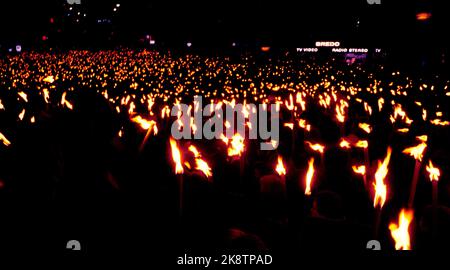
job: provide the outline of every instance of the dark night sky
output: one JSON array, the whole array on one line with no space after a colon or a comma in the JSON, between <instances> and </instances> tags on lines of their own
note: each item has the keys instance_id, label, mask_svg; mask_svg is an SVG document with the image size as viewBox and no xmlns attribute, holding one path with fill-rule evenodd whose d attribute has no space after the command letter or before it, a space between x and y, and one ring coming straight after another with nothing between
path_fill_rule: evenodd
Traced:
<instances>
[{"instance_id":1,"label":"dark night sky","mask_svg":"<svg viewBox=\"0 0 450 270\"><path fill-rule=\"evenodd\" d=\"M430 40L435 44L444 44L445 26L450 24L448 11L440 1L383 0L380 6L368 5L366 0L326 0L290 1L285 0L269 1L240 1L236 0L202 1L145 1L129 0L125 1L95 0L82 0L86 8L88 23L85 29L92 34L96 18L110 16L113 5L117 2L121 3L120 15L116 18L113 25L115 33L125 39L135 39L145 33L150 33L160 40L174 43L189 40L202 42L206 44L226 43L231 41L266 42L283 46L307 45L314 39L335 39L344 40L356 45L372 45L399 46L405 43L425 39ZM14 41L39 36L48 30L48 21L51 16L57 18L63 14L61 0L27 1L0 1L0 40ZM415 13L424 10L432 10L433 19L424 27L415 20ZM357 20L361 20L359 29L355 28Z\"/></svg>"}]
</instances>

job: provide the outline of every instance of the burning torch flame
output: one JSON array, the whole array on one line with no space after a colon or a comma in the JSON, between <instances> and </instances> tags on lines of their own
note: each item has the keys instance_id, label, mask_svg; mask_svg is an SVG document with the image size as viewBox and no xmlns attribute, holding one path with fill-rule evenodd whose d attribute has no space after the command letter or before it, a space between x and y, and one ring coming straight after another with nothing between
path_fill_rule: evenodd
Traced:
<instances>
[{"instance_id":1,"label":"burning torch flame","mask_svg":"<svg viewBox=\"0 0 450 270\"><path fill-rule=\"evenodd\" d=\"M423 142L427 142L428 138L428 136L427 135L423 135L421 136L417 136L416 138L421 141Z\"/></svg>"},{"instance_id":2,"label":"burning torch flame","mask_svg":"<svg viewBox=\"0 0 450 270\"><path fill-rule=\"evenodd\" d=\"M426 169L429 174L430 181L439 181L440 174L440 170L436 167L434 167L431 160L429 161L429 165L426 166Z\"/></svg>"},{"instance_id":3,"label":"burning torch flame","mask_svg":"<svg viewBox=\"0 0 450 270\"><path fill-rule=\"evenodd\" d=\"M195 158L199 158L200 156L200 154L197 149L194 145L190 145L188 149L189 151L193 153Z\"/></svg>"},{"instance_id":4,"label":"burning torch flame","mask_svg":"<svg viewBox=\"0 0 450 270\"><path fill-rule=\"evenodd\" d=\"M408 210L402 209L399 215L399 218L398 225L392 222L389 226L389 230L391 231L391 235L395 242L395 249L398 250L410 250L411 248L410 238L409 231L409 226L413 218L413 212L412 210Z\"/></svg>"},{"instance_id":5,"label":"burning torch flame","mask_svg":"<svg viewBox=\"0 0 450 270\"><path fill-rule=\"evenodd\" d=\"M244 144L244 138L238 133L236 133L231 139L230 146L228 149L228 156L241 156L242 152L243 153L245 145Z\"/></svg>"},{"instance_id":6,"label":"burning torch flame","mask_svg":"<svg viewBox=\"0 0 450 270\"><path fill-rule=\"evenodd\" d=\"M276 166L276 169L275 169L280 176L285 175L286 175L286 170L281 156L278 156L278 162Z\"/></svg>"},{"instance_id":7,"label":"burning torch flame","mask_svg":"<svg viewBox=\"0 0 450 270\"><path fill-rule=\"evenodd\" d=\"M156 135L158 133L158 129L154 120L149 120L151 121L142 118L140 115L136 116L137 117L132 118L132 121L140 125L141 128L145 130L153 130L154 135Z\"/></svg>"},{"instance_id":8,"label":"burning torch flame","mask_svg":"<svg viewBox=\"0 0 450 270\"><path fill-rule=\"evenodd\" d=\"M10 146L11 144L11 143L0 131L0 141L6 146Z\"/></svg>"},{"instance_id":9,"label":"burning torch flame","mask_svg":"<svg viewBox=\"0 0 450 270\"><path fill-rule=\"evenodd\" d=\"M366 133L370 134L372 130L370 125L366 123L360 123L359 125L359 129L360 128L366 132Z\"/></svg>"},{"instance_id":10,"label":"burning torch flame","mask_svg":"<svg viewBox=\"0 0 450 270\"><path fill-rule=\"evenodd\" d=\"M364 140L361 140L359 141L354 145L359 148L364 148L364 149L368 148L368 141Z\"/></svg>"},{"instance_id":11,"label":"burning torch flame","mask_svg":"<svg viewBox=\"0 0 450 270\"><path fill-rule=\"evenodd\" d=\"M306 176L306 182L305 195L311 195L311 187L312 179L314 175L315 172L314 167L314 158L311 158L308 163L308 170Z\"/></svg>"},{"instance_id":12,"label":"burning torch flame","mask_svg":"<svg viewBox=\"0 0 450 270\"><path fill-rule=\"evenodd\" d=\"M392 149L389 147L387 151L387 155L382 163L380 162L377 170L375 176L375 182L373 183L375 191L374 203L374 207L378 207L382 208L386 200L387 191L387 187L385 183L384 184L384 180L387 175L388 171L388 167L390 160Z\"/></svg>"},{"instance_id":13,"label":"burning torch flame","mask_svg":"<svg viewBox=\"0 0 450 270\"><path fill-rule=\"evenodd\" d=\"M312 150L317 152L324 153L324 151L325 147L323 145L317 144L312 144L311 142L307 141L304 142L307 143Z\"/></svg>"},{"instance_id":14,"label":"burning torch flame","mask_svg":"<svg viewBox=\"0 0 450 270\"><path fill-rule=\"evenodd\" d=\"M417 160L422 161L424 149L428 146L423 142L418 145L414 147L406 148L403 152L403 153L408 154L413 157Z\"/></svg>"},{"instance_id":15,"label":"burning torch flame","mask_svg":"<svg viewBox=\"0 0 450 270\"><path fill-rule=\"evenodd\" d=\"M352 166L353 171L357 174L364 175L366 174L366 167L363 165L359 166Z\"/></svg>"},{"instance_id":16,"label":"burning torch flame","mask_svg":"<svg viewBox=\"0 0 450 270\"><path fill-rule=\"evenodd\" d=\"M208 179L211 175L212 176L211 168L209 166L205 161L200 158L196 158L196 165L195 169L202 171Z\"/></svg>"},{"instance_id":17,"label":"burning torch flame","mask_svg":"<svg viewBox=\"0 0 450 270\"><path fill-rule=\"evenodd\" d=\"M350 143L348 141L344 139L342 139L339 145L340 148L346 149L350 149L351 147Z\"/></svg>"},{"instance_id":18,"label":"burning torch flame","mask_svg":"<svg viewBox=\"0 0 450 270\"><path fill-rule=\"evenodd\" d=\"M184 171L183 168L181 160L181 154L176 142L173 138L170 138L170 143L172 155L172 158L176 166L175 169L175 174L183 174Z\"/></svg>"},{"instance_id":19,"label":"burning torch flame","mask_svg":"<svg viewBox=\"0 0 450 270\"><path fill-rule=\"evenodd\" d=\"M49 76L43 79L44 82L53 83L54 81L54 77L53 76Z\"/></svg>"}]
</instances>

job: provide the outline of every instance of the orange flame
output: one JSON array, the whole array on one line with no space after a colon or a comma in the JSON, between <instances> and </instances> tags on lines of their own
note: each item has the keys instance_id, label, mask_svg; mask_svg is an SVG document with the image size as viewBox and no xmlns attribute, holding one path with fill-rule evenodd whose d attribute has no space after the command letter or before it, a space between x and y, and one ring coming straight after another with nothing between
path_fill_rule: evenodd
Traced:
<instances>
[{"instance_id":1,"label":"orange flame","mask_svg":"<svg viewBox=\"0 0 450 270\"><path fill-rule=\"evenodd\" d=\"M294 105L293 98L292 94L290 94L289 99L289 104L287 100L285 101L285 105L288 110L292 111L294 109Z\"/></svg>"},{"instance_id":2,"label":"orange flame","mask_svg":"<svg viewBox=\"0 0 450 270\"><path fill-rule=\"evenodd\" d=\"M194 145L190 145L188 149L189 151L193 153L195 158L199 158L200 156L200 154L197 149Z\"/></svg>"},{"instance_id":3,"label":"orange flame","mask_svg":"<svg viewBox=\"0 0 450 270\"><path fill-rule=\"evenodd\" d=\"M367 133L370 134L372 130L370 125L366 123L359 123L359 125L358 126Z\"/></svg>"},{"instance_id":4,"label":"orange flame","mask_svg":"<svg viewBox=\"0 0 450 270\"><path fill-rule=\"evenodd\" d=\"M417 136L416 138L421 141L423 142L427 142L428 138L428 136L427 135L423 135L421 136Z\"/></svg>"},{"instance_id":5,"label":"orange flame","mask_svg":"<svg viewBox=\"0 0 450 270\"><path fill-rule=\"evenodd\" d=\"M324 153L325 146L321 145L316 143L317 144L312 144L311 142L307 141L304 142L309 145L309 146L312 150L317 152Z\"/></svg>"},{"instance_id":6,"label":"orange flame","mask_svg":"<svg viewBox=\"0 0 450 270\"><path fill-rule=\"evenodd\" d=\"M366 174L366 167L363 165L359 166L352 166L353 171L357 174L364 175Z\"/></svg>"},{"instance_id":7,"label":"orange flame","mask_svg":"<svg viewBox=\"0 0 450 270\"><path fill-rule=\"evenodd\" d=\"M406 148L403 152L403 153L408 154L413 157L417 160L422 161L424 149L428 146L423 142L418 145L414 147Z\"/></svg>"},{"instance_id":8,"label":"orange flame","mask_svg":"<svg viewBox=\"0 0 450 270\"><path fill-rule=\"evenodd\" d=\"M368 141L364 140L361 140L359 141L354 145L359 148L364 148L364 149L368 148Z\"/></svg>"},{"instance_id":9,"label":"orange flame","mask_svg":"<svg viewBox=\"0 0 450 270\"><path fill-rule=\"evenodd\" d=\"M228 149L228 156L241 156L241 155L244 151L245 146L244 143L244 138L238 133L236 133L231 139L230 145Z\"/></svg>"},{"instance_id":10,"label":"orange flame","mask_svg":"<svg viewBox=\"0 0 450 270\"><path fill-rule=\"evenodd\" d=\"M314 167L314 158L311 158L308 163L308 170L306 176L306 182L305 195L311 195L311 187L312 179L314 175L315 172Z\"/></svg>"},{"instance_id":11,"label":"orange flame","mask_svg":"<svg viewBox=\"0 0 450 270\"><path fill-rule=\"evenodd\" d=\"M387 151L387 155L385 158L383 162L379 162L378 168L375 175L375 181L373 184L375 190L374 203L374 207L378 207L382 208L386 200L387 190L387 186L384 182L384 180L387 175L388 171L388 167L390 160L392 149L389 147Z\"/></svg>"},{"instance_id":12,"label":"orange flame","mask_svg":"<svg viewBox=\"0 0 450 270\"><path fill-rule=\"evenodd\" d=\"M429 161L429 165L426 166L426 169L429 174L430 181L439 181L440 174L440 170L436 167L434 167L431 160Z\"/></svg>"},{"instance_id":13,"label":"orange flame","mask_svg":"<svg viewBox=\"0 0 450 270\"><path fill-rule=\"evenodd\" d=\"M345 121L345 117L343 107L338 107L340 106L336 105L336 118L339 122L344 123Z\"/></svg>"},{"instance_id":14,"label":"orange flame","mask_svg":"<svg viewBox=\"0 0 450 270\"><path fill-rule=\"evenodd\" d=\"M211 169L207 163L207 162L200 158L196 158L196 165L195 169L196 169L203 172L208 179L212 174Z\"/></svg>"},{"instance_id":15,"label":"orange flame","mask_svg":"<svg viewBox=\"0 0 450 270\"><path fill-rule=\"evenodd\" d=\"M6 146L10 146L11 144L11 143L0 131L0 141Z\"/></svg>"},{"instance_id":16,"label":"orange flame","mask_svg":"<svg viewBox=\"0 0 450 270\"><path fill-rule=\"evenodd\" d=\"M184 170L183 169L181 158L181 154L176 142L173 138L170 138L170 143L172 155L172 158L176 166L175 167L175 174L183 174Z\"/></svg>"},{"instance_id":17,"label":"orange flame","mask_svg":"<svg viewBox=\"0 0 450 270\"><path fill-rule=\"evenodd\" d=\"M70 102L66 100L66 93L65 91L62 95L61 101L61 105L64 105L71 110L73 110L73 106Z\"/></svg>"},{"instance_id":18,"label":"orange flame","mask_svg":"<svg viewBox=\"0 0 450 270\"><path fill-rule=\"evenodd\" d=\"M137 117L132 118L132 121L140 125L141 128L145 130L153 130L154 135L157 135L158 131L158 129L155 121L153 120L147 120L138 115Z\"/></svg>"},{"instance_id":19,"label":"orange flame","mask_svg":"<svg viewBox=\"0 0 450 270\"><path fill-rule=\"evenodd\" d=\"M292 123L285 123L284 126L289 128L289 129L293 130L294 124Z\"/></svg>"},{"instance_id":20,"label":"orange flame","mask_svg":"<svg viewBox=\"0 0 450 270\"><path fill-rule=\"evenodd\" d=\"M285 175L286 175L286 170L281 156L278 156L278 162L276 166L276 169L275 169L280 176Z\"/></svg>"},{"instance_id":21,"label":"orange flame","mask_svg":"<svg viewBox=\"0 0 450 270\"><path fill-rule=\"evenodd\" d=\"M307 124L306 120L302 119L299 119L298 122L299 127L300 127L307 130L308 131L312 130L311 129L311 125L309 124Z\"/></svg>"},{"instance_id":22,"label":"orange flame","mask_svg":"<svg viewBox=\"0 0 450 270\"><path fill-rule=\"evenodd\" d=\"M350 149L351 147L350 142L349 142L346 140L345 139L341 139L341 141L339 145L340 148L346 149Z\"/></svg>"},{"instance_id":23,"label":"orange flame","mask_svg":"<svg viewBox=\"0 0 450 270\"><path fill-rule=\"evenodd\" d=\"M54 76L48 76L42 80L45 82L52 83L55 81Z\"/></svg>"},{"instance_id":24,"label":"orange flame","mask_svg":"<svg viewBox=\"0 0 450 270\"><path fill-rule=\"evenodd\" d=\"M398 225L392 222L389 226L389 230L391 231L391 235L393 239L395 242L395 249L398 250L411 250L411 247L409 231L409 226L413 218L413 212L412 210L408 210L402 209L399 215L399 218Z\"/></svg>"}]
</instances>

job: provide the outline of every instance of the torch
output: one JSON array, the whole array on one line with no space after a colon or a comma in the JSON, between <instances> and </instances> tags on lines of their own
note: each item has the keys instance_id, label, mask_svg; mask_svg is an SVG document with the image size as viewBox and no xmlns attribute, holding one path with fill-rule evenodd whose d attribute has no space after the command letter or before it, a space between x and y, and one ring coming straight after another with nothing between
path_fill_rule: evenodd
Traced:
<instances>
[{"instance_id":1,"label":"torch","mask_svg":"<svg viewBox=\"0 0 450 270\"><path fill-rule=\"evenodd\" d=\"M432 234L433 240L436 240L437 224L437 218L438 196L438 183L440 175L440 170L436 167L434 167L434 166L431 160L430 160L428 166L427 164L426 169L429 174L429 178L432 183Z\"/></svg>"},{"instance_id":2,"label":"torch","mask_svg":"<svg viewBox=\"0 0 450 270\"><path fill-rule=\"evenodd\" d=\"M414 201L415 194L418 180L421 166L421 162L423 157L423 153L425 149L427 146L424 141L418 145L414 147L406 148L403 152L403 153L411 155L415 160L415 165L413 177L410 191L410 195L408 203L408 208L412 208Z\"/></svg>"},{"instance_id":3,"label":"torch","mask_svg":"<svg viewBox=\"0 0 450 270\"><path fill-rule=\"evenodd\" d=\"M181 218L183 211L183 201L184 181L183 176L184 170L182 164L180 151L176 142L173 138L170 138L170 143L173 162L175 163L175 173L177 177L177 180L179 188L179 212Z\"/></svg>"},{"instance_id":4,"label":"torch","mask_svg":"<svg viewBox=\"0 0 450 270\"><path fill-rule=\"evenodd\" d=\"M383 162L378 161L378 168L375 174L375 181L373 184L375 192L374 200L375 216L374 235L377 239L381 218L381 210L386 200L387 194L387 186L384 182L388 172L388 167L390 160L392 150L391 147L388 147L387 154Z\"/></svg>"}]
</instances>

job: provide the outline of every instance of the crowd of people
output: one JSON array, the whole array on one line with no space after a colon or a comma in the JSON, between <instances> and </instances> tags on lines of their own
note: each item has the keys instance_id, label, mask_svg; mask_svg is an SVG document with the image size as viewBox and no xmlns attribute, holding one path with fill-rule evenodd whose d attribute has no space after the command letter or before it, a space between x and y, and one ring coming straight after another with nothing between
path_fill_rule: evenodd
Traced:
<instances>
[{"instance_id":1,"label":"crowd of people","mask_svg":"<svg viewBox=\"0 0 450 270\"><path fill-rule=\"evenodd\" d=\"M1 229L9 237L2 243L19 249L31 238L54 247L60 246L70 239L78 239L92 250L132 250L158 244L163 252L173 250L248 250L262 252L296 252L302 250L365 250L368 240L377 239L385 250L396 250L391 223L397 224L400 211L406 208L414 212L410 227L411 249L423 250L444 245L450 237L447 227L450 221L449 148L449 80L441 76L424 79L375 63L347 64L339 58L323 60L288 54L272 57L244 54L240 57L180 55L143 50L120 49L108 51L30 52L0 57L0 206L2 213ZM195 95L202 96L205 104L280 104L280 141L277 150L261 152L257 140L242 139L243 151L230 155L231 138L212 140L178 140L176 145L181 153L183 173L176 173L171 144L171 124L178 119L168 114L174 104L191 104ZM427 168L431 162L439 171L437 205L432 203L432 186ZM385 176L379 183L377 176L388 153L392 149ZM408 148L425 144L423 151L415 158L403 151ZM408 205L414 180L415 165L419 167L413 205ZM377 183L386 186L386 194L377 194ZM204 162L209 169L203 170L195 166L197 160Z\"/></svg>"}]
</instances>

